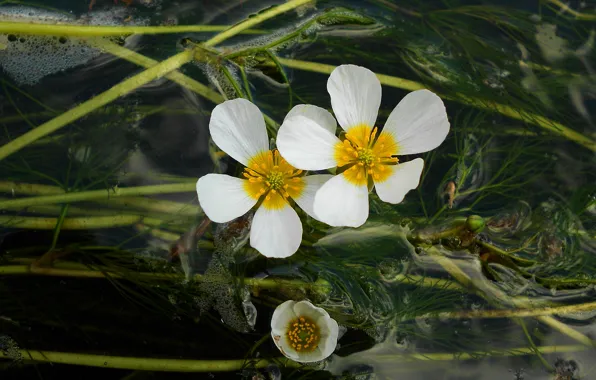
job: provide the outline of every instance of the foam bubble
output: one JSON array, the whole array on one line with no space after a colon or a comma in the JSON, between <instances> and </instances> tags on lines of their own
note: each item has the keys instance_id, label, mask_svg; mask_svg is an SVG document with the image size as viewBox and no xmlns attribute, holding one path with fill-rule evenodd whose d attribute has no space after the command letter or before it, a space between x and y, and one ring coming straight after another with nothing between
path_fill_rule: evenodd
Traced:
<instances>
[{"instance_id":1,"label":"foam bubble","mask_svg":"<svg viewBox=\"0 0 596 380\"><path fill-rule=\"evenodd\" d=\"M90 46L85 38L50 36L41 36L10 34L0 34L0 65L7 74L20 85L33 85L46 76L82 65L102 54L101 50ZM144 19L131 19L127 21L130 16L129 11L120 9L92 12L78 19L71 15L26 7L0 7L0 20L22 22L30 22L46 24L65 23L80 25L144 25L148 22Z\"/></svg>"},{"instance_id":2,"label":"foam bubble","mask_svg":"<svg viewBox=\"0 0 596 380\"><path fill-rule=\"evenodd\" d=\"M0 349L6 356L14 361L19 362L23 360L21 352L20 354L20 349L16 341L9 337L4 335L0 336Z\"/></svg>"}]
</instances>

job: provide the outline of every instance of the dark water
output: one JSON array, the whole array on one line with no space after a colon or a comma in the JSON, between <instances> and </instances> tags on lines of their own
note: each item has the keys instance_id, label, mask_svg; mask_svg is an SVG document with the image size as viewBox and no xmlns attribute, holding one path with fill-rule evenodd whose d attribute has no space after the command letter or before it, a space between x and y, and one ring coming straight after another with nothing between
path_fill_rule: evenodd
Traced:
<instances>
[{"instance_id":1,"label":"dark water","mask_svg":"<svg viewBox=\"0 0 596 380\"><path fill-rule=\"evenodd\" d=\"M289 379L594 379L596 249L594 150L594 48L596 7L589 2L569 1L573 13L561 10L557 2L435 1L320 1L284 13L255 26L256 33L235 35L179 71L209 88L201 94L163 77L144 85L34 141L0 159L0 338L2 378L168 379L172 378ZM449 137L437 150L421 155L427 162L421 183L400 205L389 205L371 196L369 222L357 229L334 229L303 216L304 240L299 252L288 259L267 259L247 245L249 217L205 229L194 186L197 178L212 172L240 175L242 167L216 151L208 132L210 112L222 98L249 97L270 119L270 137L293 105L304 103L330 108L325 73L299 66L302 61L331 65L357 63L385 76L379 125L409 90L403 78L431 89L444 99L451 124ZM144 69L81 38L7 32L1 35L0 144L4 146ZM82 0L0 5L1 24L9 21L133 26L232 25L280 3L275 1L121 1L98 0L92 5ZM276 306L289 299L308 299L327 310L345 330L334 355L326 362L297 368L286 364L270 338L270 318ZM118 36L101 40L161 62L215 33L184 32L169 34ZM145 371L129 364L115 369L111 357L137 357L149 364L161 359L216 361L245 360L239 368L226 372ZM60 352L107 356L104 363L59 364ZM119 197L117 190L152 185L173 187ZM34 361L21 349L56 354L51 364ZM83 199L38 199L64 193L85 193ZM311 284L327 280L329 292L320 292ZM473 228L471 214L482 218L484 228ZM265 370L254 365L261 358L271 361ZM281 280L300 280L298 286Z\"/></svg>"}]
</instances>

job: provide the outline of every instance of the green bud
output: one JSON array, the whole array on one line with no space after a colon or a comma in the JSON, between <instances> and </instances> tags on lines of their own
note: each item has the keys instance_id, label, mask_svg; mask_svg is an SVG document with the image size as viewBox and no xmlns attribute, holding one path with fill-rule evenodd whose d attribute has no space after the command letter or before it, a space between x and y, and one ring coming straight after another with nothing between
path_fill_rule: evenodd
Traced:
<instances>
[{"instance_id":1,"label":"green bud","mask_svg":"<svg viewBox=\"0 0 596 380\"><path fill-rule=\"evenodd\" d=\"M480 216L476 215L471 215L467 218L466 222L466 226L468 230L474 233L478 233L482 231L484 228L486 224L484 219Z\"/></svg>"}]
</instances>

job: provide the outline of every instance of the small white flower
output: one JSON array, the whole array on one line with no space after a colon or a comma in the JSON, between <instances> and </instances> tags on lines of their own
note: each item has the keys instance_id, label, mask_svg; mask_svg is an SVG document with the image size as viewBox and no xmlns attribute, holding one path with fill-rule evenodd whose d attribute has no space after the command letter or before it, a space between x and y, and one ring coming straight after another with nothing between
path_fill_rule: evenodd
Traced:
<instances>
[{"instance_id":1,"label":"small white flower","mask_svg":"<svg viewBox=\"0 0 596 380\"><path fill-rule=\"evenodd\" d=\"M388 203L397 204L403 200L407 192L417 187L424 164L421 158L398 164L397 155L406 155L426 152L439 146L445 139L449 131L449 124L444 104L438 96L427 90L414 91L405 96L390 114L382 131L374 127L381 100L381 84L373 72L365 68L353 65L341 65L332 72L327 83L327 89L330 95L332 107L340 125L346 132L343 141L335 136L335 121L330 113L318 107L302 104L298 111L289 113L278 132L277 145L282 156L292 165L302 170L321 170L337 167L340 174L327 181L315 195L314 212L320 220L332 226L343 226L358 227L366 221L369 212L368 193L374 187L380 199Z\"/></svg>"},{"instance_id":2,"label":"small white flower","mask_svg":"<svg viewBox=\"0 0 596 380\"><path fill-rule=\"evenodd\" d=\"M256 105L247 100L239 98L222 103L213 110L209 126L211 136L216 145L230 156L245 166L243 179L221 174L208 174L198 179L197 188L199 202L205 213L213 222L224 223L241 216L260 203L253 219L250 234L250 245L267 257L285 258L295 253L299 247L302 239L302 225L298 216L289 202L290 198L300 206L305 212L314 217L313 206L315 193L332 175L303 176L303 172L287 163L276 150L269 150L269 142L263 116Z\"/></svg>"},{"instance_id":3,"label":"small white flower","mask_svg":"<svg viewBox=\"0 0 596 380\"><path fill-rule=\"evenodd\" d=\"M333 353L337 344L339 327L337 323L324 309L316 307L307 301L297 302L290 300L283 303L276 308L271 321L272 337L276 345L285 357L298 362L314 362L323 360Z\"/></svg>"}]
</instances>

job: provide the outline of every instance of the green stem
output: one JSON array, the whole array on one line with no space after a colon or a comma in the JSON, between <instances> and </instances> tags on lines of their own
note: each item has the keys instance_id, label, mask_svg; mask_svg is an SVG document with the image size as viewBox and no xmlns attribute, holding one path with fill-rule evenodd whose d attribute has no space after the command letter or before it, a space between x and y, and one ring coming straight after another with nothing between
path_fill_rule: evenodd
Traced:
<instances>
[{"instance_id":1,"label":"green stem","mask_svg":"<svg viewBox=\"0 0 596 380\"><path fill-rule=\"evenodd\" d=\"M189 372L214 372L235 371L243 369L248 364L246 360L195 360L128 357L48 351L26 350L19 350L19 354L25 360L50 363L78 365L105 368L152 371ZM534 353L533 348L523 347L489 351L446 353L394 354L377 356L376 359L381 360L400 362L423 361L448 361L477 359L486 356L505 357L530 355ZM579 345L554 345L537 347L543 354L558 354L585 351L587 347ZM265 359L250 362L250 367L266 368L269 364L283 362L285 367L302 368L303 365L283 358L269 360ZM0 351L0 358L13 359L13 357L4 352Z\"/></svg>"},{"instance_id":2,"label":"green stem","mask_svg":"<svg viewBox=\"0 0 596 380\"><path fill-rule=\"evenodd\" d=\"M110 198L108 203L136 209L140 209L160 213L182 216L194 217L202 214L202 209L198 206L190 204L181 203L164 200L160 200L143 197L128 197L124 198Z\"/></svg>"},{"instance_id":3,"label":"green stem","mask_svg":"<svg viewBox=\"0 0 596 380\"><path fill-rule=\"evenodd\" d=\"M63 227L64 221L68 212L69 206L69 204L64 204L61 209L61 211L57 220L55 224L54 232L53 236L52 243L49 250L53 250L56 246L60 232L61 228Z\"/></svg>"},{"instance_id":4,"label":"green stem","mask_svg":"<svg viewBox=\"0 0 596 380\"><path fill-rule=\"evenodd\" d=\"M486 285L471 278L451 259L438 253L432 252L431 257L451 275L455 278L464 286L472 289L476 289L478 294L483 297L494 303L496 298L500 302L509 306L524 307L533 302L525 297L511 297L507 294L494 287L486 289ZM596 347L596 342L580 332L549 316L540 316L534 317L539 321L546 324L573 339L589 347ZM487 290L492 291L492 294L484 294Z\"/></svg>"},{"instance_id":5,"label":"green stem","mask_svg":"<svg viewBox=\"0 0 596 380\"><path fill-rule=\"evenodd\" d=\"M172 193L196 192L196 183L175 183L173 184L156 185L135 187L96 190L49 195L45 195L34 197L22 198L0 201L0 210L9 208L22 207L43 204L66 203L75 202L97 200L107 201L119 197L125 197ZM50 186L40 185L44 190Z\"/></svg>"},{"instance_id":6,"label":"green stem","mask_svg":"<svg viewBox=\"0 0 596 380\"><path fill-rule=\"evenodd\" d=\"M596 302L590 302L588 303L536 308L510 309L482 310L478 310L451 312L444 312L436 314L429 314L424 317L434 318L433 317L449 319L475 319L479 318L483 319L490 318L512 318L531 317L555 315L562 315L570 313L578 313L596 311Z\"/></svg>"},{"instance_id":7,"label":"green stem","mask_svg":"<svg viewBox=\"0 0 596 380\"><path fill-rule=\"evenodd\" d=\"M561 13L567 12L575 17L580 20L596 20L596 14L588 14L579 12L573 9L567 4L566 4L559 0L541 0L550 3L559 7Z\"/></svg>"},{"instance_id":8,"label":"green stem","mask_svg":"<svg viewBox=\"0 0 596 380\"><path fill-rule=\"evenodd\" d=\"M515 348L501 350L455 353L428 353L397 355L389 355L381 358L392 359L398 361L405 361L420 360L424 361L435 360L443 361L454 360L473 360L485 356L521 356L534 354L534 349L527 347L521 347ZM552 346L541 346L537 347L543 354L548 354L584 351L590 348L579 345L574 345L562 346L554 345Z\"/></svg>"},{"instance_id":9,"label":"green stem","mask_svg":"<svg viewBox=\"0 0 596 380\"><path fill-rule=\"evenodd\" d=\"M0 181L0 192L10 193L14 196L27 195L40 195L63 194L64 190L60 187L47 185L37 184L25 183L10 181Z\"/></svg>"},{"instance_id":10,"label":"green stem","mask_svg":"<svg viewBox=\"0 0 596 380\"><path fill-rule=\"evenodd\" d=\"M578 342L589 347L596 347L596 341L592 340L587 336L563 323L556 319L550 316L537 316L536 319L545 324Z\"/></svg>"},{"instance_id":11,"label":"green stem","mask_svg":"<svg viewBox=\"0 0 596 380\"><path fill-rule=\"evenodd\" d=\"M44 267L36 266L32 269L32 265L8 265L0 266L0 275L37 275L61 277L88 278L121 278L130 279L136 277L145 278L154 280L175 281L179 281L185 277L182 274L170 273L136 272L126 273L125 274L116 272L107 267L97 267L98 270L90 270L87 266L78 263L57 261L53 263L53 267ZM327 294L331 290L330 285L327 281L320 279L314 282L310 283L299 280L278 279L270 278L243 278L244 285L251 287L256 294L262 290L270 290L280 288L306 288L317 293L323 293ZM196 274L193 280L200 282L205 280L204 275ZM33 263L35 261L28 259L19 259L18 262L24 263L29 262ZM218 279L209 277L208 281L217 283ZM227 283L227 280L222 280L222 283Z\"/></svg>"},{"instance_id":12,"label":"green stem","mask_svg":"<svg viewBox=\"0 0 596 380\"><path fill-rule=\"evenodd\" d=\"M181 215L186 216L196 216L202 214L202 209L198 206L190 204L150 198L142 197L119 197L111 195L108 200L101 202L127 207L160 213ZM20 183L9 181L0 181L0 192L10 193L14 196L29 195L51 195L66 194L61 187L37 184ZM75 209L71 208L70 212L83 213L87 212L97 214L112 214L119 211L106 209L98 210L88 210L77 208ZM7 205L1 206L12 209L19 209L24 206L18 203L13 206ZM190 190L197 180L193 178L192 183L187 181L181 183L187 185ZM51 212L55 212L54 207L49 209L41 209L40 212L47 210ZM12 201L9 199L0 198L0 204L4 201ZM22 198L26 200L32 198Z\"/></svg>"},{"instance_id":13,"label":"green stem","mask_svg":"<svg viewBox=\"0 0 596 380\"><path fill-rule=\"evenodd\" d=\"M337 66L319 63L278 57L278 61L284 66L296 69L325 74L330 74ZM401 78L380 74L376 74L381 83L389 86L406 90L413 91L426 88L423 84L413 81Z\"/></svg>"},{"instance_id":14,"label":"green stem","mask_svg":"<svg viewBox=\"0 0 596 380\"><path fill-rule=\"evenodd\" d=\"M113 228L134 225L132 224L141 223L151 226L161 226L167 223L163 220L135 215L123 215L107 216L85 217L62 218L40 217L8 216L1 215L0 218L0 226L12 228L38 229L41 230L54 230L59 231L58 226L63 230L85 230L92 229ZM53 237L57 240L57 234Z\"/></svg>"},{"instance_id":15,"label":"green stem","mask_svg":"<svg viewBox=\"0 0 596 380\"><path fill-rule=\"evenodd\" d=\"M532 260L523 259L512 254L484 241L476 240L477 244L485 248L491 252L499 256L505 257L510 259L518 264L525 266L531 266L536 264L536 262Z\"/></svg>"},{"instance_id":16,"label":"green stem","mask_svg":"<svg viewBox=\"0 0 596 380\"><path fill-rule=\"evenodd\" d=\"M5 34L47 35L56 36L87 37L120 36L134 34L169 34L173 33L206 32L221 32L229 29L230 27L226 25L188 25L166 26L99 26L56 24L44 24L21 22L11 22L5 21L0 23L0 33ZM258 30L247 30L247 28L240 32L247 34L262 34L266 31Z\"/></svg>"},{"instance_id":17,"label":"green stem","mask_svg":"<svg viewBox=\"0 0 596 380\"><path fill-rule=\"evenodd\" d=\"M32 361L59 364L67 364L105 368L150 371L191 372L224 372L241 370L248 364L246 360L194 360L128 357L62 352L27 350L20 350L19 352L23 359ZM251 362L250 365L259 368L264 368L274 362L266 359L261 359L256 361ZM286 363L286 366L295 367L300 367L301 364L290 361L284 358L279 358L278 360ZM4 358L8 359L12 358L4 352L0 351L0 358Z\"/></svg>"},{"instance_id":18,"label":"green stem","mask_svg":"<svg viewBox=\"0 0 596 380\"><path fill-rule=\"evenodd\" d=\"M322 14L304 23L290 33L285 34L281 37L266 44L262 46L252 47L242 49L227 53L224 53L223 57L227 59L231 60L237 57L250 55L255 54L261 52L268 52L272 48L290 40L298 36L306 30L311 27L318 22L320 18L326 16Z\"/></svg>"},{"instance_id":19,"label":"green stem","mask_svg":"<svg viewBox=\"0 0 596 380\"><path fill-rule=\"evenodd\" d=\"M278 15L297 8L315 0L291 0L287 2L260 13L243 21L240 23L220 33L203 43L204 47L212 47L244 31L269 19Z\"/></svg>"},{"instance_id":20,"label":"green stem","mask_svg":"<svg viewBox=\"0 0 596 380\"><path fill-rule=\"evenodd\" d=\"M547 370L551 372L554 370L552 366L544 359L540 350L536 345L529 332L523 319L519 318L515 318L516 322L521 326L528 341L535 354L539 359L543 365Z\"/></svg>"},{"instance_id":21,"label":"green stem","mask_svg":"<svg viewBox=\"0 0 596 380\"><path fill-rule=\"evenodd\" d=\"M103 207L92 209L73 206L70 206L68 211L71 216L104 216L121 214L124 211L119 208L111 208ZM33 214L58 215L61 213L62 207L56 203L51 205L39 205L32 207L26 207L26 211ZM7 209L20 211L24 209L23 207L17 207L13 208L7 208ZM7 200L7 198L0 198L0 201Z\"/></svg>"},{"instance_id":22,"label":"green stem","mask_svg":"<svg viewBox=\"0 0 596 380\"><path fill-rule=\"evenodd\" d=\"M456 101L461 103L488 111L500 113L508 117L532 124L564 137L581 145L593 151L596 151L596 141L577 132L557 122L536 114L516 109L510 106L489 101L464 96L460 94L456 97L452 97L441 95L444 99ZM297 69L320 73L329 74L335 69L335 66L311 62L282 58L277 59L285 66ZM376 74L382 84L388 86L411 91L427 88L421 83L397 77L380 74Z\"/></svg>"},{"instance_id":23,"label":"green stem","mask_svg":"<svg viewBox=\"0 0 596 380\"><path fill-rule=\"evenodd\" d=\"M110 89L79 105L13 140L0 148L0 160L1 160L25 147L32 142L53 132L101 107L156 79L178 68L193 59L193 51L186 50L174 56L173 56L145 71L121 82Z\"/></svg>"},{"instance_id":24,"label":"green stem","mask_svg":"<svg viewBox=\"0 0 596 380\"><path fill-rule=\"evenodd\" d=\"M111 54L125 60L143 67L148 68L155 67L159 62L121 46L106 40L89 40L90 44L94 45ZM220 94L201 83L177 71L172 71L165 75L167 78L188 89L217 104L221 103L225 100Z\"/></svg>"}]
</instances>

